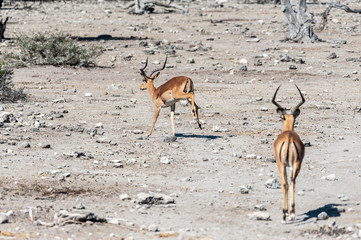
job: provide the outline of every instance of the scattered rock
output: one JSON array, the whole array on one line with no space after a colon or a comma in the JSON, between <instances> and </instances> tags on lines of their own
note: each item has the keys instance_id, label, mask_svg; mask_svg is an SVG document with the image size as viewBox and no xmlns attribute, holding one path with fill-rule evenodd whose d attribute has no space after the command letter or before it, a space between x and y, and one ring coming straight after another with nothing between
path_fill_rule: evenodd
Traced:
<instances>
[{"instance_id":1,"label":"scattered rock","mask_svg":"<svg viewBox=\"0 0 361 240\"><path fill-rule=\"evenodd\" d=\"M248 215L251 220L266 221L271 221L271 217L269 213L265 212L258 211Z\"/></svg>"},{"instance_id":2,"label":"scattered rock","mask_svg":"<svg viewBox=\"0 0 361 240\"><path fill-rule=\"evenodd\" d=\"M325 177L322 177L328 181L334 181L338 180L335 174L330 174Z\"/></svg>"},{"instance_id":3,"label":"scattered rock","mask_svg":"<svg viewBox=\"0 0 361 240\"><path fill-rule=\"evenodd\" d=\"M327 58L328 59L333 59L337 58L337 56L335 52L331 53Z\"/></svg>"},{"instance_id":4,"label":"scattered rock","mask_svg":"<svg viewBox=\"0 0 361 240\"><path fill-rule=\"evenodd\" d=\"M67 210L60 210L59 212L54 215L54 223L57 225L63 225L68 223L81 222L89 222L87 221L94 222L106 222L106 219L99 217L93 213L91 212L80 210L69 211Z\"/></svg>"},{"instance_id":5,"label":"scattered rock","mask_svg":"<svg viewBox=\"0 0 361 240\"><path fill-rule=\"evenodd\" d=\"M124 201L125 200L131 200L130 196L127 194L122 194L119 196L120 200Z\"/></svg>"},{"instance_id":6,"label":"scattered rock","mask_svg":"<svg viewBox=\"0 0 361 240\"><path fill-rule=\"evenodd\" d=\"M162 141L169 143L172 142L175 142L177 139L177 137L172 135L173 136L167 137Z\"/></svg>"},{"instance_id":7,"label":"scattered rock","mask_svg":"<svg viewBox=\"0 0 361 240\"><path fill-rule=\"evenodd\" d=\"M107 144L111 143L111 140L107 138L98 138L97 140L96 138L96 143L107 143Z\"/></svg>"},{"instance_id":8,"label":"scattered rock","mask_svg":"<svg viewBox=\"0 0 361 240\"><path fill-rule=\"evenodd\" d=\"M150 205L165 204L174 204L175 202L174 198L171 197L163 194L159 194L143 193L139 193L137 196L137 200L138 204L146 204Z\"/></svg>"},{"instance_id":9,"label":"scattered rock","mask_svg":"<svg viewBox=\"0 0 361 240\"><path fill-rule=\"evenodd\" d=\"M170 164L172 161L170 158L166 157L161 157L160 162L163 164Z\"/></svg>"},{"instance_id":10,"label":"scattered rock","mask_svg":"<svg viewBox=\"0 0 361 240\"><path fill-rule=\"evenodd\" d=\"M279 189L281 188L281 184L277 178L273 178L268 180L267 180L265 184L266 187L272 189Z\"/></svg>"},{"instance_id":11,"label":"scattered rock","mask_svg":"<svg viewBox=\"0 0 361 240\"><path fill-rule=\"evenodd\" d=\"M85 93L84 96L87 97L92 97L92 93Z\"/></svg>"},{"instance_id":12,"label":"scattered rock","mask_svg":"<svg viewBox=\"0 0 361 240\"><path fill-rule=\"evenodd\" d=\"M130 165L130 166L135 164L137 162L135 158L132 158L126 161L126 165Z\"/></svg>"},{"instance_id":13,"label":"scattered rock","mask_svg":"<svg viewBox=\"0 0 361 240\"><path fill-rule=\"evenodd\" d=\"M319 215L318 213L317 220L325 220L329 218L328 214L325 212L321 212Z\"/></svg>"},{"instance_id":14,"label":"scattered rock","mask_svg":"<svg viewBox=\"0 0 361 240\"><path fill-rule=\"evenodd\" d=\"M51 144L49 143L39 143L39 147L44 148L42 149L47 149L51 148Z\"/></svg>"},{"instance_id":15,"label":"scattered rock","mask_svg":"<svg viewBox=\"0 0 361 240\"><path fill-rule=\"evenodd\" d=\"M262 204L258 205L255 205L255 209L259 210L260 211L266 211L267 210L265 206Z\"/></svg>"},{"instance_id":16,"label":"scattered rock","mask_svg":"<svg viewBox=\"0 0 361 240\"><path fill-rule=\"evenodd\" d=\"M247 156L246 154L246 159L257 159L257 155L255 154L248 154Z\"/></svg>"},{"instance_id":17,"label":"scattered rock","mask_svg":"<svg viewBox=\"0 0 361 240\"><path fill-rule=\"evenodd\" d=\"M241 184L239 192L242 194L248 194L249 192L249 190L246 186L242 185Z\"/></svg>"},{"instance_id":18,"label":"scattered rock","mask_svg":"<svg viewBox=\"0 0 361 240\"><path fill-rule=\"evenodd\" d=\"M242 158L242 154L238 152L234 153L233 152L232 156L238 158Z\"/></svg>"},{"instance_id":19,"label":"scattered rock","mask_svg":"<svg viewBox=\"0 0 361 240\"><path fill-rule=\"evenodd\" d=\"M159 232L159 230L158 226L154 224L150 224L148 227L148 231L153 232Z\"/></svg>"},{"instance_id":20,"label":"scattered rock","mask_svg":"<svg viewBox=\"0 0 361 240\"><path fill-rule=\"evenodd\" d=\"M7 223L9 219L7 214L5 213L0 213L0 224L2 224Z\"/></svg>"}]
</instances>

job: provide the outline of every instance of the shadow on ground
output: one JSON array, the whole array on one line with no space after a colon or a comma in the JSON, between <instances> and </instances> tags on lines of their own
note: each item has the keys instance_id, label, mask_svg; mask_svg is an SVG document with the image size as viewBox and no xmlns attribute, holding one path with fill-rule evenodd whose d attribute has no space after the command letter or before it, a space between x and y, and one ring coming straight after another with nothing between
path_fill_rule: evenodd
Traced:
<instances>
[{"instance_id":1,"label":"shadow on ground","mask_svg":"<svg viewBox=\"0 0 361 240\"><path fill-rule=\"evenodd\" d=\"M309 219L316 218L317 218L318 215L323 212L326 212L329 218L339 217L341 216L341 212L344 212L344 208L342 208L348 204L334 204L330 203L332 204L327 204L322 207L318 208L317 209L308 211L301 215L299 219L296 223L306 223Z\"/></svg>"}]
</instances>

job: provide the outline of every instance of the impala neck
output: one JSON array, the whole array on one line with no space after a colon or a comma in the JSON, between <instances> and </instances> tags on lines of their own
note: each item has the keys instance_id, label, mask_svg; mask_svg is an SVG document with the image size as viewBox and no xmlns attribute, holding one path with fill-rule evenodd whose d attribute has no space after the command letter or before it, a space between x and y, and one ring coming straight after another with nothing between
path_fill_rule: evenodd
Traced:
<instances>
[{"instance_id":1,"label":"impala neck","mask_svg":"<svg viewBox=\"0 0 361 240\"><path fill-rule=\"evenodd\" d=\"M152 80L148 80L148 84L147 82L148 86L147 89L152 99L154 100L156 97L154 96L156 89Z\"/></svg>"},{"instance_id":2,"label":"impala neck","mask_svg":"<svg viewBox=\"0 0 361 240\"><path fill-rule=\"evenodd\" d=\"M294 129L294 125L295 119L293 115L284 115L285 118L284 123L284 131L293 131Z\"/></svg>"}]
</instances>

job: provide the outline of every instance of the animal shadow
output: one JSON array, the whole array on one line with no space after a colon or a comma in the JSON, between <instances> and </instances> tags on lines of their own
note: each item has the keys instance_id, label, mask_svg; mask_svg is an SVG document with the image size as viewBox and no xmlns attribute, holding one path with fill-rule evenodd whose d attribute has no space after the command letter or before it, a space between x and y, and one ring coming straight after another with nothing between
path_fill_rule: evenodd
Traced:
<instances>
[{"instance_id":1,"label":"animal shadow","mask_svg":"<svg viewBox=\"0 0 361 240\"><path fill-rule=\"evenodd\" d=\"M310 219L313 218L317 218L318 215L322 212L326 212L329 217L331 218L335 217L339 217L341 216L341 212L343 212L346 210L342 207L346 206L346 204L336 204L330 203L332 204L327 204L324 206L304 213L301 217L304 215L305 215L303 219L301 218L299 222L305 222Z\"/></svg>"},{"instance_id":2,"label":"animal shadow","mask_svg":"<svg viewBox=\"0 0 361 240\"><path fill-rule=\"evenodd\" d=\"M212 139L223 138L220 136L212 135L208 135L192 134L176 134L176 137L179 138L194 138L203 139L207 139L214 140Z\"/></svg>"}]
</instances>

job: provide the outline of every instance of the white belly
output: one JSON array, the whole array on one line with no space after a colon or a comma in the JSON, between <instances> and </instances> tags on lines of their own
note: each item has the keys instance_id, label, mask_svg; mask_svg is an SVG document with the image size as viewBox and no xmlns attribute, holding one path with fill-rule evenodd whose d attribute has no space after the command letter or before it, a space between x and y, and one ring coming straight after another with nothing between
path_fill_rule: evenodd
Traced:
<instances>
[{"instance_id":1,"label":"white belly","mask_svg":"<svg viewBox=\"0 0 361 240\"><path fill-rule=\"evenodd\" d=\"M180 100L172 98L164 102L164 105L161 107L168 107L173 105L179 101Z\"/></svg>"}]
</instances>

